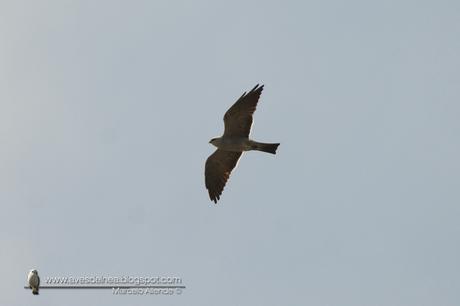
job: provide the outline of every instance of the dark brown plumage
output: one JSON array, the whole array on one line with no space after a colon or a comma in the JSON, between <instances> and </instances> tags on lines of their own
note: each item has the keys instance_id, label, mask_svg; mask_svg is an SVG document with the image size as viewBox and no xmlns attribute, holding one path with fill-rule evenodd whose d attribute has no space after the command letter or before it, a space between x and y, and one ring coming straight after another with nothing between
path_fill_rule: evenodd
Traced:
<instances>
[{"instance_id":1,"label":"dark brown plumage","mask_svg":"<svg viewBox=\"0 0 460 306\"><path fill-rule=\"evenodd\" d=\"M220 197L232 171L236 166L243 151L256 150L275 154L280 143L262 143L248 139L253 121L253 115L256 109L259 98L264 87L257 85L248 92L243 94L227 111L224 116L224 121L225 129L222 137L214 138L209 142L218 148L214 153L210 155L206 161L205 168L205 184L209 194L210 199L216 203Z\"/></svg>"},{"instance_id":2,"label":"dark brown plumage","mask_svg":"<svg viewBox=\"0 0 460 306\"><path fill-rule=\"evenodd\" d=\"M247 93L245 92L228 110L224 116L224 122L225 126L224 137L249 137L250 132L253 121L253 113L255 112L261 93L263 89L264 85L260 86L260 88L258 83L254 88Z\"/></svg>"},{"instance_id":3,"label":"dark brown plumage","mask_svg":"<svg viewBox=\"0 0 460 306\"><path fill-rule=\"evenodd\" d=\"M213 154L209 156L206 162L205 169L205 184L207 189L209 193L210 199L216 203L219 200L225 185L230 175L232 170L235 168L242 153L243 152L237 152L225 151L217 149Z\"/></svg>"}]
</instances>

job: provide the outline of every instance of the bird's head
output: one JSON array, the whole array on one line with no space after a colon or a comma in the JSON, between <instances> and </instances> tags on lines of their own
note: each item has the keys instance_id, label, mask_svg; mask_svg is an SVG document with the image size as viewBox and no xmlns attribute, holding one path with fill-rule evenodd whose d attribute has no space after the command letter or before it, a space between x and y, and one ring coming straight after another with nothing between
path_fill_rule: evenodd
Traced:
<instances>
[{"instance_id":1,"label":"bird's head","mask_svg":"<svg viewBox=\"0 0 460 306\"><path fill-rule=\"evenodd\" d=\"M30 269L30 273L34 274L38 274L38 271L36 269L32 269L31 271Z\"/></svg>"},{"instance_id":2,"label":"bird's head","mask_svg":"<svg viewBox=\"0 0 460 306\"><path fill-rule=\"evenodd\" d=\"M217 147L217 143L219 138L213 138L208 142L211 144L212 144Z\"/></svg>"}]
</instances>

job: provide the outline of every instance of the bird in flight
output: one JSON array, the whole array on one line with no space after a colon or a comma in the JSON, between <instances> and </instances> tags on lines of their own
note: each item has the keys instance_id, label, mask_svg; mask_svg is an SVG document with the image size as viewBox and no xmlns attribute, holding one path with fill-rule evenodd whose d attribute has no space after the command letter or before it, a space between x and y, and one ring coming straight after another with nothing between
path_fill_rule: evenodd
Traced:
<instances>
[{"instance_id":1,"label":"bird in flight","mask_svg":"<svg viewBox=\"0 0 460 306\"><path fill-rule=\"evenodd\" d=\"M246 93L246 92L228 109L224 116L224 132L223 136L211 139L209 143L217 147L216 151L207 158L205 166L205 184L209 194L210 199L215 203L219 200L225 185L232 171L236 166L243 152L254 150L275 154L280 143L264 143L253 141L249 137L253 120L253 113L255 112L258 101L264 86L257 84L253 89Z\"/></svg>"},{"instance_id":2,"label":"bird in flight","mask_svg":"<svg viewBox=\"0 0 460 306\"><path fill-rule=\"evenodd\" d=\"M29 286L32 290L32 292L34 295L38 295L39 293L40 278L39 278L37 270L33 269L35 270L30 270L29 274L28 275L28 282Z\"/></svg>"}]
</instances>

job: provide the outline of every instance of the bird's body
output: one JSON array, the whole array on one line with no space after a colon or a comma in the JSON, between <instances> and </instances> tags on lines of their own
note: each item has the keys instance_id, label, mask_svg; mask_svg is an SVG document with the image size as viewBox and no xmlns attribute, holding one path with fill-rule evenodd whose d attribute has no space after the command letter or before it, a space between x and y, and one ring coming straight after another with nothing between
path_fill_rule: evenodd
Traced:
<instances>
[{"instance_id":1,"label":"bird's body","mask_svg":"<svg viewBox=\"0 0 460 306\"><path fill-rule=\"evenodd\" d=\"M251 147L250 141L248 138L242 137L216 137L218 138L214 138L209 142L218 148L219 149L226 151L240 152L245 151L249 151Z\"/></svg>"},{"instance_id":2,"label":"bird's body","mask_svg":"<svg viewBox=\"0 0 460 306\"><path fill-rule=\"evenodd\" d=\"M39 292L40 278L39 278L37 270L31 270L28 275L28 282L29 286L32 290L32 294L37 295L39 294Z\"/></svg>"},{"instance_id":3,"label":"bird's body","mask_svg":"<svg viewBox=\"0 0 460 306\"><path fill-rule=\"evenodd\" d=\"M226 151L239 152L249 151L253 150L262 151L274 154L276 153L276 149L279 144L275 144L263 143L251 140L249 138L239 137L218 137L220 138L215 138L210 142L219 149Z\"/></svg>"},{"instance_id":4,"label":"bird's body","mask_svg":"<svg viewBox=\"0 0 460 306\"><path fill-rule=\"evenodd\" d=\"M249 139L249 136L253 121L253 114L256 109L257 103L263 89L263 86L256 85L252 90L242 95L224 115L225 130L223 136L211 139L210 143L218 148L215 152L208 157L205 167L205 184L211 200L217 203L231 172L236 166L243 152L254 150L275 154L279 143L262 143Z\"/></svg>"}]
</instances>

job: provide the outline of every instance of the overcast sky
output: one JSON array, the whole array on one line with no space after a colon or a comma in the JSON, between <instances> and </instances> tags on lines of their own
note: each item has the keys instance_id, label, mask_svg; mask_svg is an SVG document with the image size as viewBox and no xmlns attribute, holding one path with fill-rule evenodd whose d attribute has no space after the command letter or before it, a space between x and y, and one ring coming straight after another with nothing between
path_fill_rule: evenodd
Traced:
<instances>
[{"instance_id":1,"label":"overcast sky","mask_svg":"<svg viewBox=\"0 0 460 306\"><path fill-rule=\"evenodd\" d=\"M2 305L236 305L455 306L460 304L460 58L460 2L456 1L187 1L4 1L0 1L0 245ZM265 84L251 134L258 141L281 143L276 156L253 151L243 155L217 206L210 201L204 185L204 161L215 150L207 141L223 133L223 114L240 95L258 83ZM36 267L43 282L46 277L126 276L141 277L169 276L181 277L186 288L179 296L115 296L111 290L41 290L39 297L24 289L28 270Z\"/></svg>"}]
</instances>

